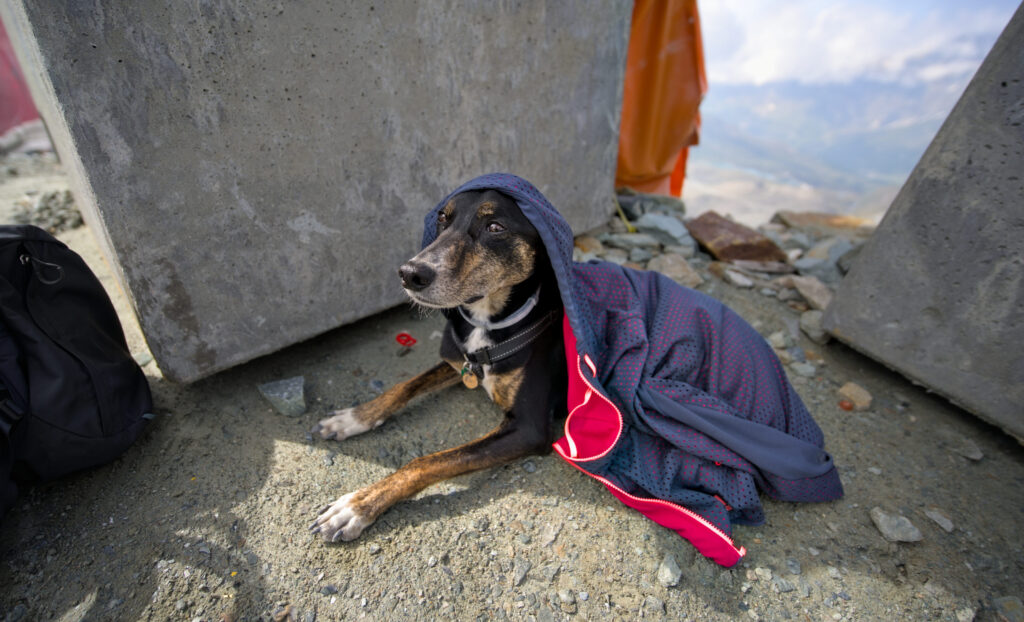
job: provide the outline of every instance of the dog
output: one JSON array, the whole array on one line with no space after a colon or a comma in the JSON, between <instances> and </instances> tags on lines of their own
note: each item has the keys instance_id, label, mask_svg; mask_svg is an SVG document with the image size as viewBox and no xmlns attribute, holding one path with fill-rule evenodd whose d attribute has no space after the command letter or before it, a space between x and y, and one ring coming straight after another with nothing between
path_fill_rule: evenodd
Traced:
<instances>
[{"instance_id":1,"label":"dog","mask_svg":"<svg viewBox=\"0 0 1024 622\"><path fill-rule=\"evenodd\" d=\"M391 506L414 495L430 485L455 476L503 464L526 455L549 453L554 439L555 421L566 414L567 371L561 327L563 309L556 280L540 235L512 198L494 190L466 191L452 197L437 214L437 238L397 270L404 291L416 305L441 310L447 321L440 348L441 363L409 380L397 384L372 401L331 413L313 428L322 438L340 441L376 428L415 398L461 383L471 389L481 386L505 415L497 427L485 436L461 446L415 459L382 480L344 495L322 509L309 530L327 541L354 540Z\"/></svg>"}]
</instances>

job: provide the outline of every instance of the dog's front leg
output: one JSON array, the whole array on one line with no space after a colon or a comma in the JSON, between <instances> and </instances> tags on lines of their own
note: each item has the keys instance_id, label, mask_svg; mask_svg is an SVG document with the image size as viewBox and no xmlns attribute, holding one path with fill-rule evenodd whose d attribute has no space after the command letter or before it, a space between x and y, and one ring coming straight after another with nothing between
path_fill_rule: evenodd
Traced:
<instances>
[{"instance_id":1,"label":"dog's front leg","mask_svg":"<svg viewBox=\"0 0 1024 622\"><path fill-rule=\"evenodd\" d=\"M322 420L313 428L313 432L326 439L342 440L367 431L384 423L389 417L415 397L456 384L459 377L450 364L442 362L431 369L393 387L369 402L350 408L335 411L328 417Z\"/></svg>"},{"instance_id":2,"label":"dog's front leg","mask_svg":"<svg viewBox=\"0 0 1024 622\"><path fill-rule=\"evenodd\" d=\"M415 459L387 477L369 486L343 496L323 509L310 528L313 533L319 533L326 541L351 540L357 537L385 511L397 502L410 497L432 484L459 475L504 463L525 455L546 450L547 433L531 425L519 425L510 413L500 426L486 436L462 446Z\"/></svg>"}]
</instances>

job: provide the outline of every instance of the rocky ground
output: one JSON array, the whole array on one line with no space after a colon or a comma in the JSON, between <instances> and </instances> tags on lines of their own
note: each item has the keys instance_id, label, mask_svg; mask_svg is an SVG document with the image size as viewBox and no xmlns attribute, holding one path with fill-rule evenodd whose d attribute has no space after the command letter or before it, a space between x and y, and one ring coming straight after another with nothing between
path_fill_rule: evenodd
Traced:
<instances>
[{"instance_id":1,"label":"rocky ground","mask_svg":"<svg viewBox=\"0 0 1024 622\"><path fill-rule=\"evenodd\" d=\"M388 512L357 541L329 546L305 531L318 506L384 475L415 456L458 444L490 430L500 415L481 392L456 388L422 400L381 428L341 443L313 440L307 431L327 411L370 399L385 387L434 363L441 320L400 307L186 387L164 381L89 229L75 226L57 234L87 259L115 299L133 350L152 383L158 416L130 451L108 466L28 489L0 526L0 620L476 620L669 619L706 620L1022 620L1024 586L1024 453L1017 441L856 353L815 332L815 306L842 275L841 259L866 234L775 222L761 229L801 265L802 274L775 274L711 261L664 217L681 222L675 207L629 198L625 207L644 230L630 234L619 220L579 241L579 253L661 269L734 307L777 348L799 392L823 429L847 490L844 500L805 506L764 500L769 522L761 527L736 527L734 539L750 551L736 568L724 569L696 554L690 544L620 504L599 485L549 454L439 484ZM52 157L0 161L0 214L6 223L42 202L66 213L66 181ZM290 418L274 409L257 388L266 382L303 376L306 413ZM419 341L405 353L393 339L406 331Z\"/></svg>"}]
</instances>

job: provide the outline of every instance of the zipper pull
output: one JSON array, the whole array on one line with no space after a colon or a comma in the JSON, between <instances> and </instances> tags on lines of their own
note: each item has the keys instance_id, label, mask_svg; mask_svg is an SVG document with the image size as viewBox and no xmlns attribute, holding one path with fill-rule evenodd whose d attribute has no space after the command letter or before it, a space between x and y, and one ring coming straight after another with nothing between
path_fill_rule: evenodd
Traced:
<instances>
[{"instance_id":1,"label":"zipper pull","mask_svg":"<svg viewBox=\"0 0 1024 622\"><path fill-rule=\"evenodd\" d=\"M64 279L64 270L60 265L43 261L32 256L27 253L20 254L19 260L22 265L30 265L33 269L33 273L39 281L46 285L53 285L58 283ZM54 276L48 277L45 275L44 270L51 270Z\"/></svg>"}]
</instances>

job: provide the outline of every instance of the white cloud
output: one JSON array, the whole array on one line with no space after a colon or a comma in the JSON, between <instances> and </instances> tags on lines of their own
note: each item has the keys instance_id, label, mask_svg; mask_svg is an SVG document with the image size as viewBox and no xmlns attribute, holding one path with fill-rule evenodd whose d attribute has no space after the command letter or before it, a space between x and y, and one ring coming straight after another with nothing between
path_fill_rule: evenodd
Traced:
<instances>
[{"instance_id":1,"label":"white cloud","mask_svg":"<svg viewBox=\"0 0 1024 622\"><path fill-rule=\"evenodd\" d=\"M990 0L968 3L945 0L933 2L908 0L898 3L881 0L865 0L855 3L836 0L708 0L699 4L709 79L712 83L761 83L790 80L812 83L847 82L859 78L909 82L925 81L959 72L968 75L977 67L1016 8L1016 0Z\"/></svg>"}]
</instances>

